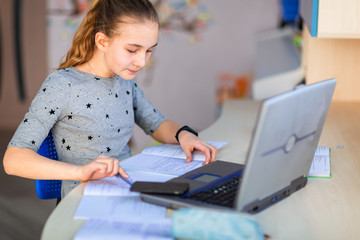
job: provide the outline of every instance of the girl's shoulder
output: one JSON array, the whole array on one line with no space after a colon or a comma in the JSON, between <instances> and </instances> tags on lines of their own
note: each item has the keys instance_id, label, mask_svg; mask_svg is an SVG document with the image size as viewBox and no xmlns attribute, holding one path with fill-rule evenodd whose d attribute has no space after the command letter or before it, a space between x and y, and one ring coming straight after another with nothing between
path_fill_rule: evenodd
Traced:
<instances>
[{"instance_id":1,"label":"girl's shoulder","mask_svg":"<svg viewBox=\"0 0 360 240\"><path fill-rule=\"evenodd\" d=\"M87 74L73 67L69 68L67 68L55 70L49 74L46 80L44 81L46 82L59 85L68 85L72 86L84 83L88 81L89 79L89 74Z\"/></svg>"},{"instance_id":2,"label":"girl's shoulder","mask_svg":"<svg viewBox=\"0 0 360 240\"><path fill-rule=\"evenodd\" d=\"M68 69L57 69L59 70L55 70L48 75L45 81L49 81L64 80L68 79L69 74L70 70Z\"/></svg>"},{"instance_id":3,"label":"girl's shoulder","mask_svg":"<svg viewBox=\"0 0 360 240\"><path fill-rule=\"evenodd\" d=\"M45 86L58 86L67 85L69 84L69 80L68 79L64 74L62 69L60 70L55 70L48 75L42 85Z\"/></svg>"}]
</instances>

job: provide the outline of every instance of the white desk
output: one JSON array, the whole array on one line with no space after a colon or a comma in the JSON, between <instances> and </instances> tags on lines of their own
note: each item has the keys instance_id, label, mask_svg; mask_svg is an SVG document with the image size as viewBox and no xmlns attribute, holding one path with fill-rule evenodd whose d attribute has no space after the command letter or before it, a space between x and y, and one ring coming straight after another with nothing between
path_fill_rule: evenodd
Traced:
<instances>
[{"instance_id":1,"label":"white desk","mask_svg":"<svg viewBox=\"0 0 360 240\"><path fill-rule=\"evenodd\" d=\"M332 179L309 179L308 184L305 188L295 193L288 198L254 216L259 222L264 232L270 235L274 239L358 239L360 235L360 146L360 103L332 103L319 144L331 147ZM225 103L222 116L210 127L199 134L204 140L226 141L230 143L220 150L217 159L244 163L246 154L259 107L259 102L247 101L229 101ZM76 232L85 221L72 219L80 201L85 184L82 183L64 198L49 217L43 230L42 239L72 239ZM336 147L343 146L343 148Z\"/></svg>"}]
</instances>

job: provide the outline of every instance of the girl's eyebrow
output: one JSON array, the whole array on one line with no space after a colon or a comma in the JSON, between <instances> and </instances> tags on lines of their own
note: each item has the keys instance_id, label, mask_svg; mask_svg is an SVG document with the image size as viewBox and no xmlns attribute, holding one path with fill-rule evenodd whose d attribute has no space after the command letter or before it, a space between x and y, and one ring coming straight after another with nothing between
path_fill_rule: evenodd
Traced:
<instances>
[{"instance_id":1,"label":"girl's eyebrow","mask_svg":"<svg viewBox=\"0 0 360 240\"><path fill-rule=\"evenodd\" d=\"M130 44L128 45L132 46L140 48L143 48L143 46L138 44ZM148 48L150 49L155 47L159 44L158 43L154 44L152 47Z\"/></svg>"}]
</instances>

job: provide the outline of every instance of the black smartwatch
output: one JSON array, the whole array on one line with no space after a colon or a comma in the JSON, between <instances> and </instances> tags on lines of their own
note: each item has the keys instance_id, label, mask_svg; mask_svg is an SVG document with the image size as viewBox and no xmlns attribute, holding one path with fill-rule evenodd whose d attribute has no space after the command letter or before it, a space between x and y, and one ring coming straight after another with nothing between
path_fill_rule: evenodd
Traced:
<instances>
[{"instance_id":1,"label":"black smartwatch","mask_svg":"<svg viewBox=\"0 0 360 240\"><path fill-rule=\"evenodd\" d=\"M179 141L178 136L180 132L184 130L194 134L194 135L198 136L198 133L194 130L188 126L184 126L180 128L176 133L175 137L178 143L179 143Z\"/></svg>"}]
</instances>

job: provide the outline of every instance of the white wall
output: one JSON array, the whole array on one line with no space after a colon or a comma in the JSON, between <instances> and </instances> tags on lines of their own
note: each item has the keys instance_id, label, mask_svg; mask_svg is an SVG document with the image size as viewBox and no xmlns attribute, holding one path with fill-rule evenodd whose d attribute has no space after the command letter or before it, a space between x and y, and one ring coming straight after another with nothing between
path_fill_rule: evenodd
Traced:
<instances>
[{"instance_id":1,"label":"white wall","mask_svg":"<svg viewBox=\"0 0 360 240\"><path fill-rule=\"evenodd\" d=\"M154 52L153 57L156 62L150 86L145 78L148 73L144 71L138 76L137 81L145 94L160 111L169 119L177 121L181 125L188 125L199 131L210 126L216 119L215 89L219 73L230 73L238 75L245 74L253 71L253 41L255 34L276 28L279 22L280 12L280 0L202 0L207 7L207 11L211 16L214 22L203 33L203 40L197 43L190 43L189 34L182 32L174 32L169 36L160 32L159 43ZM152 140L144 137L141 129L135 129L133 142L142 148Z\"/></svg>"}]
</instances>

